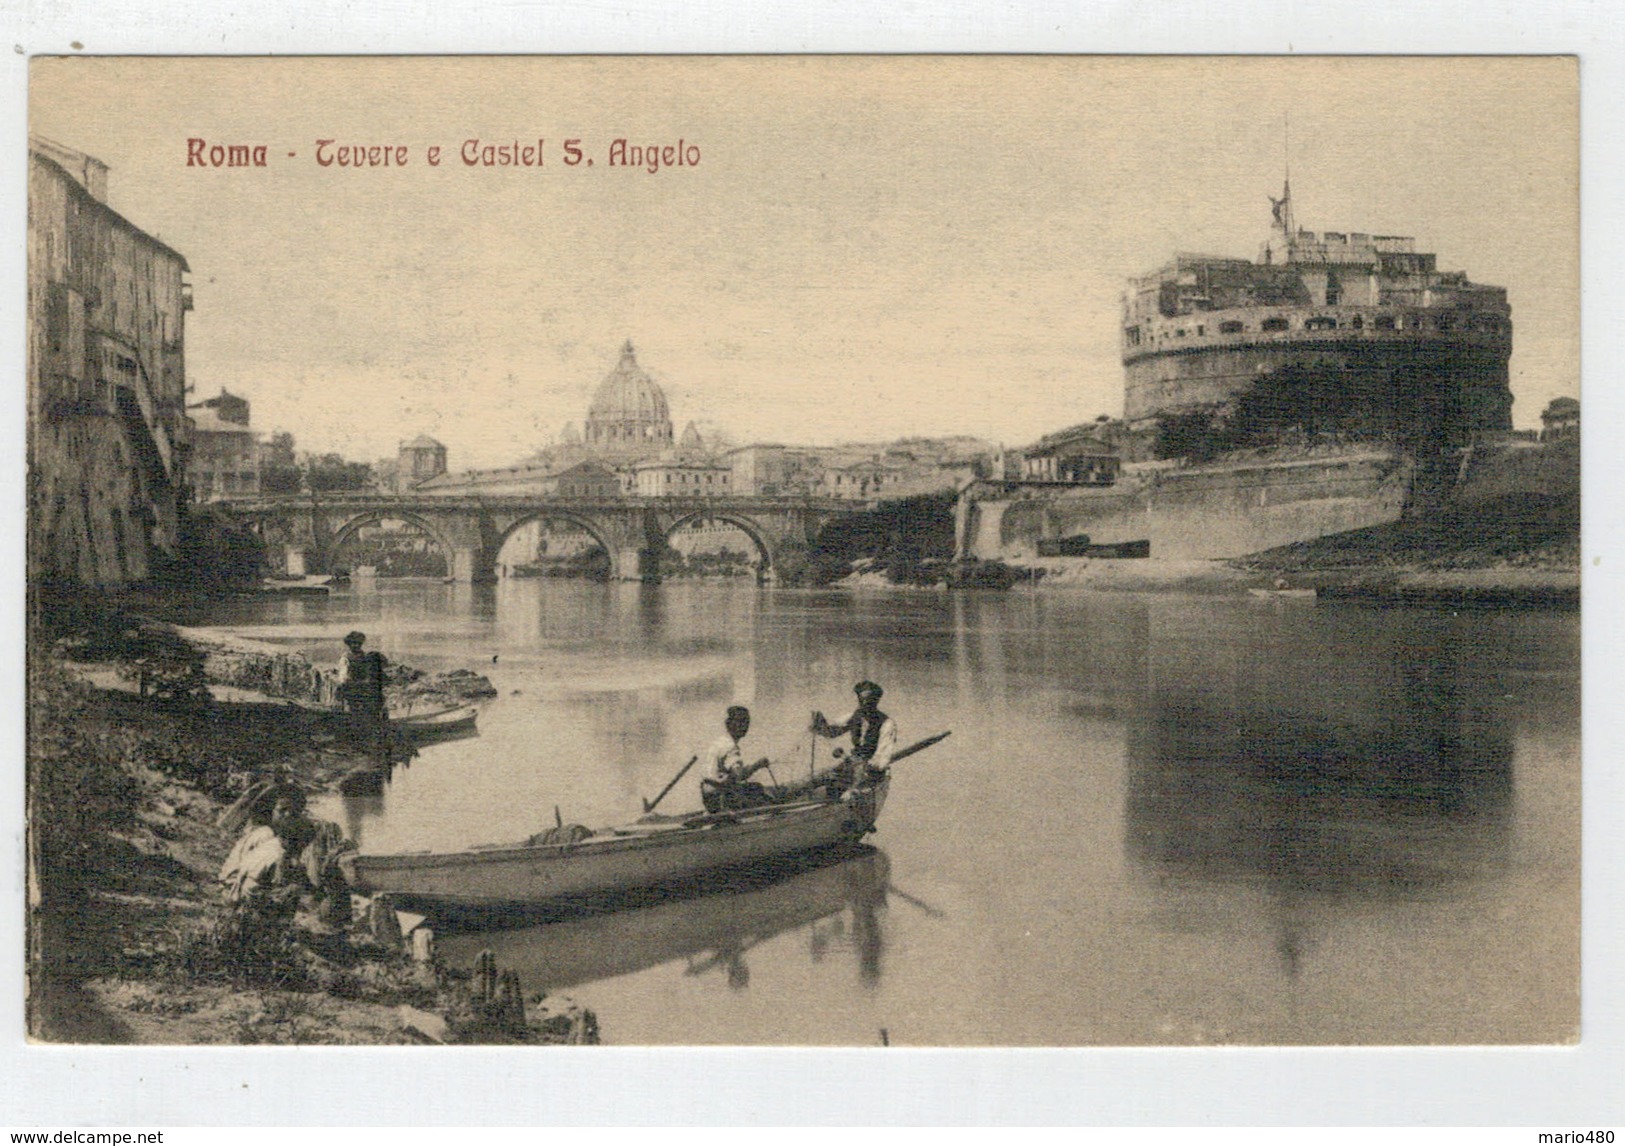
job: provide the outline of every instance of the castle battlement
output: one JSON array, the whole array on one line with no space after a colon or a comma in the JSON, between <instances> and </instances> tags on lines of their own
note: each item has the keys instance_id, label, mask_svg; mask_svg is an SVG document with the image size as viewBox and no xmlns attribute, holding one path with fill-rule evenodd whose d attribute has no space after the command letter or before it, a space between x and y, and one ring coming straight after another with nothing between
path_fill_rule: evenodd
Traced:
<instances>
[{"instance_id":1,"label":"castle battlement","mask_svg":"<svg viewBox=\"0 0 1625 1146\"><path fill-rule=\"evenodd\" d=\"M1511 397L1507 379L1513 326L1505 288L1472 282L1464 271L1439 271L1436 254L1417 251L1414 237L1353 232L1300 230L1292 226L1289 194L1274 202L1275 226L1256 259L1180 252L1155 272L1131 280L1123 300L1122 353L1125 366L1125 419L1133 428L1148 429L1163 415L1229 406L1261 377L1288 366L1350 369L1370 381L1373 401L1391 398L1396 408L1429 410L1441 441L1468 440L1474 433L1510 429Z\"/></svg>"}]
</instances>

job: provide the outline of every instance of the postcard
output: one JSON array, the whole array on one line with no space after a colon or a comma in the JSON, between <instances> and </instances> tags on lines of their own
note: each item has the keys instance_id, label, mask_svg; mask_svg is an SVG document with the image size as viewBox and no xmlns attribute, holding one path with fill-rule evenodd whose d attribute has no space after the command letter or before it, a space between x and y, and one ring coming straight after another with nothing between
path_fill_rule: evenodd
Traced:
<instances>
[{"instance_id":1,"label":"postcard","mask_svg":"<svg viewBox=\"0 0 1625 1146\"><path fill-rule=\"evenodd\" d=\"M39 1044L912 1047L1572 1046L1580 1036L1579 84L1573 57L1169 57L1053 56L39 57L30 63L28 165L28 1036Z\"/></svg>"}]
</instances>

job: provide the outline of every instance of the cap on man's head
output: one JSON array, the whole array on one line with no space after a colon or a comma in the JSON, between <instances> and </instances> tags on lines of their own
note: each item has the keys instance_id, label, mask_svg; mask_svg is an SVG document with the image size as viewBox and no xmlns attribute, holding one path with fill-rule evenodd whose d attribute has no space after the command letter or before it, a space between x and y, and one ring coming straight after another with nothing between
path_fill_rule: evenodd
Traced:
<instances>
[{"instance_id":1,"label":"cap on man's head","mask_svg":"<svg viewBox=\"0 0 1625 1146\"><path fill-rule=\"evenodd\" d=\"M751 715L747 707L735 705L727 708L726 715L726 720L731 721L742 718L748 719Z\"/></svg>"},{"instance_id":2,"label":"cap on man's head","mask_svg":"<svg viewBox=\"0 0 1625 1146\"><path fill-rule=\"evenodd\" d=\"M873 681L866 680L860 682L854 686L854 692L861 697L865 695L872 695L877 698L883 696L883 689Z\"/></svg>"},{"instance_id":3,"label":"cap on man's head","mask_svg":"<svg viewBox=\"0 0 1625 1146\"><path fill-rule=\"evenodd\" d=\"M343 638L344 643L348 645L357 646L362 645L365 641L365 634L359 631L352 631Z\"/></svg>"}]
</instances>

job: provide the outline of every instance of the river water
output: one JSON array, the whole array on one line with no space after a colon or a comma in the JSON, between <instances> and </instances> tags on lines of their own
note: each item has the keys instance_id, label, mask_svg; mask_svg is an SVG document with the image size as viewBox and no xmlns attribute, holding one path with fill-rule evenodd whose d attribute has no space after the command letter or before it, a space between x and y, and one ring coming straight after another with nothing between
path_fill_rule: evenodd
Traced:
<instances>
[{"instance_id":1,"label":"river water","mask_svg":"<svg viewBox=\"0 0 1625 1146\"><path fill-rule=\"evenodd\" d=\"M753 709L746 756L772 755L780 782L808 767L810 711L844 714L857 679L879 680L903 745L948 728L950 739L899 764L873 848L840 862L698 898L520 929L440 936L441 954L460 964L487 947L533 991L565 996L598 1012L606 1043L646 1044L1079 1045L1527 1043L1569 1041L1579 1033L1580 627L1577 614L1373 609L1324 603L1052 589L1001 594L777 589L727 581L640 585L525 579L488 586L382 581L312 598L235 601L188 618L334 661L344 632L359 627L388 656L425 669L474 668L497 686L476 737L427 748L377 796L318 803L370 853L519 840L563 818L590 825L630 821L690 756L717 736L728 704ZM697 778L690 772L661 810L697 807Z\"/></svg>"}]
</instances>

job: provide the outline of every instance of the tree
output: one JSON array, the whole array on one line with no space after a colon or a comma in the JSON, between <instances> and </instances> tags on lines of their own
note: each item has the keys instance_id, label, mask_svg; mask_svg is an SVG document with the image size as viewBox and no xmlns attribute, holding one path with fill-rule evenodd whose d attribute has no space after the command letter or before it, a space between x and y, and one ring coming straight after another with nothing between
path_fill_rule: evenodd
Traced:
<instances>
[{"instance_id":1,"label":"tree","mask_svg":"<svg viewBox=\"0 0 1625 1146\"><path fill-rule=\"evenodd\" d=\"M1154 450L1155 456L1161 459L1184 458L1192 462L1205 462L1228 447L1224 431L1216 412L1208 410L1195 410L1187 412L1162 415L1158 421Z\"/></svg>"},{"instance_id":2,"label":"tree","mask_svg":"<svg viewBox=\"0 0 1625 1146\"><path fill-rule=\"evenodd\" d=\"M261 492L268 494L280 494L297 493L302 487L303 479L295 454L295 440L291 433L279 432L274 434L262 445L261 468Z\"/></svg>"},{"instance_id":3,"label":"tree","mask_svg":"<svg viewBox=\"0 0 1625 1146\"><path fill-rule=\"evenodd\" d=\"M190 507L180 524L178 560L164 573L168 578L207 590L215 591L254 584L259 580L264 564L263 541L244 524L231 516L229 512L215 506Z\"/></svg>"},{"instance_id":4,"label":"tree","mask_svg":"<svg viewBox=\"0 0 1625 1146\"><path fill-rule=\"evenodd\" d=\"M367 490L373 487L372 467L367 463L346 461L335 452L321 455L307 455L303 476L305 488L314 493Z\"/></svg>"}]
</instances>

